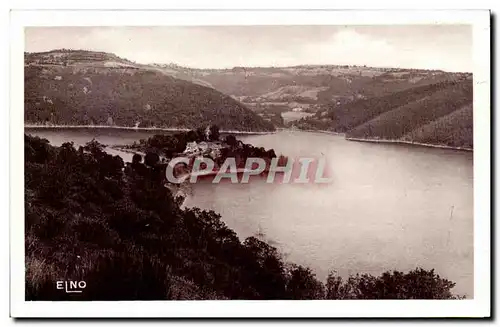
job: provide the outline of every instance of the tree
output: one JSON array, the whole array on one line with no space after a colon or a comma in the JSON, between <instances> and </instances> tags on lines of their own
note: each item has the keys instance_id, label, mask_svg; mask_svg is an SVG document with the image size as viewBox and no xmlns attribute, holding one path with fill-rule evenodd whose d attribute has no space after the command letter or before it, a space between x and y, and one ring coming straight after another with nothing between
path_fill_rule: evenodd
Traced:
<instances>
[{"instance_id":1,"label":"tree","mask_svg":"<svg viewBox=\"0 0 500 327\"><path fill-rule=\"evenodd\" d=\"M293 265L289 272L289 281L287 286L287 290L289 293L292 299L298 300L305 299L319 299L323 298L324 294L324 287L322 283L317 280L315 276L309 268L305 268L297 265Z\"/></svg>"},{"instance_id":2,"label":"tree","mask_svg":"<svg viewBox=\"0 0 500 327\"><path fill-rule=\"evenodd\" d=\"M220 137L219 128L217 125L211 125L209 128L209 140L212 141L218 141Z\"/></svg>"},{"instance_id":3,"label":"tree","mask_svg":"<svg viewBox=\"0 0 500 327\"><path fill-rule=\"evenodd\" d=\"M132 164L140 164L142 161L142 157L141 155L136 153L136 154L133 155L132 160Z\"/></svg>"},{"instance_id":4,"label":"tree","mask_svg":"<svg viewBox=\"0 0 500 327\"><path fill-rule=\"evenodd\" d=\"M271 158L275 158L276 157L276 153L275 153L274 149L271 149L266 152L267 157Z\"/></svg>"},{"instance_id":5,"label":"tree","mask_svg":"<svg viewBox=\"0 0 500 327\"><path fill-rule=\"evenodd\" d=\"M153 152L148 152L147 154L146 152L145 158L144 160L146 165L150 167L153 167L158 164L158 163L160 159L158 154Z\"/></svg>"},{"instance_id":6,"label":"tree","mask_svg":"<svg viewBox=\"0 0 500 327\"><path fill-rule=\"evenodd\" d=\"M105 145L102 144L97 141L98 140L92 139L91 141L87 142L83 148L84 148L84 150L89 152L93 154L94 155L102 155L104 152Z\"/></svg>"},{"instance_id":7,"label":"tree","mask_svg":"<svg viewBox=\"0 0 500 327\"><path fill-rule=\"evenodd\" d=\"M29 161L41 163L47 161L50 155L51 148L47 139L43 139L38 137L34 137L30 135L25 135L25 159L27 162Z\"/></svg>"},{"instance_id":8,"label":"tree","mask_svg":"<svg viewBox=\"0 0 500 327\"><path fill-rule=\"evenodd\" d=\"M456 284L446 279L443 279L432 270L425 270L421 268L417 268L407 273L403 273L398 271L388 271L377 277L367 274L357 275L348 277L345 281L341 277L336 274L332 273L328 276L326 286L326 298L329 299L453 299L458 298L450 292Z\"/></svg>"},{"instance_id":9,"label":"tree","mask_svg":"<svg viewBox=\"0 0 500 327\"><path fill-rule=\"evenodd\" d=\"M186 137L186 141L189 142L197 141L197 139L198 135L196 131L190 130L191 131L187 132Z\"/></svg>"},{"instance_id":10,"label":"tree","mask_svg":"<svg viewBox=\"0 0 500 327\"><path fill-rule=\"evenodd\" d=\"M238 141L234 135L227 135L225 138L225 143L232 147L235 147L238 143Z\"/></svg>"},{"instance_id":11,"label":"tree","mask_svg":"<svg viewBox=\"0 0 500 327\"><path fill-rule=\"evenodd\" d=\"M206 137L205 128L203 127L198 127L196 130L197 137L197 141L206 141Z\"/></svg>"}]
</instances>

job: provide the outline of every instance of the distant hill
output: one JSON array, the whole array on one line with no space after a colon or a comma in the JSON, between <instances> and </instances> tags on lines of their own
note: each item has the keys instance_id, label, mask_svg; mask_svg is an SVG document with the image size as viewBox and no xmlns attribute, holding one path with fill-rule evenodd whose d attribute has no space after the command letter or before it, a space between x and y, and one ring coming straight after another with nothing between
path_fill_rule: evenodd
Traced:
<instances>
[{"instance_id":1,"label":"distant hill","mask_svg":"<svg viewBox=\"0 0 500 327\"><path fill-rule=\"evenodd\" d=\"M231 69L193 69L172 64L168 65L155 65L156 68L175 77L210 86L241 101L257 111L280 110L288 110L298 107L315 111L323 104L334 103L347 103L355 100L381 96L416 87L447 81L459 79L471 74L463 73L452 73L436 70L405 69L339 65L311 65L287 67L235 67Z\"/></svg>"},{"instance_id":2,"label":"distant hill","mask_svg":"<svg viewBox=\"0 0 500 327\"><path fill-rule=\"evenodd\" d=\"M312 130L324 130L347 133L347 137L397 140L472 148L472 122L460 120L469 117L462 114L451 115L453 111L464 105L472 104L472 75L468 73L453 73L436 70L382 68L359 66L333 65L311 65L288 67L237 67L230 69L194 69L173 65L157 65L157 68L176 77L211 86L233 97L279 128L293 126L303 129ZM432 123L448 113L451 118Z\"/></svg>"},{"instance_id":3,"label":"distant hill","mask_svg":"<svg viewBox=\"0 0 500 327\"><path fill-rule=\"evenodd\" d=\"M414 130L400 138L403 139L401 140L430 144L440 144L455 147L473 148L473 108L471 103L462 108L454 111Z\"/></svg>"},{"instance_id":4,"label":"distant hill","mask_svg":"<svg viewBox=\"0 0 500 327\"><path fill-rule=\"evenodd\" d=\"M390 110L384 112L372 119L346 132L348 136L356 137L398 139L410 133L416 129L432 122L439 118L450 114L466 105L471 104L472 94L472 83L462 82L464 83L447 83L441 85L436 89L420 95L417 99L413 98L403 105L399 105L402 98L401 93L397 93L388 97L385 107ZM418 93L410 93L413 96Z\"/></svg>"},{"instance_id":5,"label":"distant hill","mask_svg":"<svg viewBox=\"0 0 500 327\"><path fill-rule=\"evenodd\" d=\"M314 116L300 120L296 124L299 128L308 129L319 129L345 133L347 138L361 139L402 141L468 148L473 148L472 117L472 81L469 77L461 80L438 83L409 89L384 96L360 100L341 105L331 105L325 109L317 112Z\"/></svg>"},{"instance_id":6,"label":"distant hill","mask_svg":"<svg viewBox=\"0 0 500 327\"><path fill-rule=\"evenodd\" d=\"M224 130L257 131L274 131L274 125L266 121L234 99L208 87L172 77L153 66L141 65L108 53L86 51L56 50L51 52L25 54L25 122L39 124L136 126L141 127L172 127L195 128L201 125L215 124Z\"/></svg>"},{"instance_id":7,"label":"distant hill","mask_svg":"<svg viewBox=\"0 0 500 327\"><path fill-rule=\"evenodd\" d=\"M109 53L85 51L57 50L43 53L25 54L26 108L25 113L26 123L96 124L149 127L175 127L194 128L202 124L217 124L222 130L268 131L278 127L294 127L310 130L324 130L345 133L348 138L414 142L472 148L472 73L453 73L436 70L383 68L340 65L311 65L288 67L235 67L231 69L194 69L172 64L138 64Z\"/></svg>"}]
</instances>

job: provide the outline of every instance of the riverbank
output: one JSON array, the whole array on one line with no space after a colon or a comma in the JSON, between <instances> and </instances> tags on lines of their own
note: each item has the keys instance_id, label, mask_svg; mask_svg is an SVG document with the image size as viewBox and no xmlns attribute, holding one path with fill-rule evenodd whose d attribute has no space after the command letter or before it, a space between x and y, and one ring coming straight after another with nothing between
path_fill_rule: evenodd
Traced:
<instances>
[{"instance_id":1,"label":"riverbank","mask_svg":"<svg viewBox=\"0 0 500 327\"><path fill-rule=\"evenodd\" d=\"M341 133L332 131L324 130L319 130L307 129L309 130L301 129L283 128L277 128L277 131L292 131L290 132L296 131L312 133L319 133L332 135L341 136L345 136L345 133Z\"/></svg>"},{"instance_id":2,"label":"riverbank","mask_svg":"<svg viewBox=\"0 0 500 327\"><path fill-rule=\"evenodd\" d=\"M412 145L419 146L437 148L473 152L473 148L459 147L455 147L444 145L432 144L417 142L407 141L401 140L379 139L369 139L359 138L347 137L345 133L342 133L325 130L314 130L310 129L306 130L302 129L278 129L278 131L299 131L311 133L319 133L340 136L344 136L346 140L351 141L365 142L378 143L391 143Z\"/></svg>"},{"instance_id":3,"label":"riverbank","mask_svg":"<svg viewBox=\"0 0 500 327\"><path fill-rule=\"evenodd\" d=\"M186 132L192 130L188 128L176 128L174 127L170 128L148 127L138 127L120 126L98 125L48 125L28 124L23 125L25 128L40 129L111 129L126 130L149 131L155 131L178 132ZM224 130L220 130L221 134L251 135L263 135L276 133L276 131L258 132L260 131L246 131Z\"/></svg>"},{"instance_id":4,"label":"riverbank","mask_svg":"<svg viewBox=\"0 0 500 327\"><path fill-rule=\"evenodd\" d=\"M358 138L346 137L345 139L349 141L367 142L376 143L388 143L403 144L420 146L427 147L446 149L458 150L463 151L473 152L472 148L459 147L455 147L444 145L429 144L425 143L416 142L400 140L380 139L368 139Z\"/></svg>"}]
</instances>

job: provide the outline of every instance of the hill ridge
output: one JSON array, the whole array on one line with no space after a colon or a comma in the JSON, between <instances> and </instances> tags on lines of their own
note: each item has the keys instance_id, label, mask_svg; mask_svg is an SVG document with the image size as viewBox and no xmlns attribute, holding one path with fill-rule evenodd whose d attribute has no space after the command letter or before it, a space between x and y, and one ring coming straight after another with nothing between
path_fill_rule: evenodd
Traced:
<instances>
[{"instance_id":1,"label":"hill ridge","mask_svg":"<svg viewBox=\"0 0 500 327\"><path fill-rule=\"evenodd\" d=\"M38 123L89 125L102 124L107 125L151 127L174 127L195 128L201 125L216 124L222 129L249 131L273 131L274 127L242 104L217 90L173 77L151 69L147 69L111 54L88 51L53 51L42 54L30 54L25 56L25 123Z\"/></svg>"}]
</instances>

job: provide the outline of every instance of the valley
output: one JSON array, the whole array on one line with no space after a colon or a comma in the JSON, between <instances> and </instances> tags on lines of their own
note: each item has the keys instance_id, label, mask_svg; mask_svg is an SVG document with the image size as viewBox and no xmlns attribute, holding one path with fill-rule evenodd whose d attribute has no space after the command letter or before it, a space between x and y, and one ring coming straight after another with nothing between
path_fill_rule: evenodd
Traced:
<instances>
[{"instance_id":1,"label":"valley","mask_svg":"<svg viewBox=\"0 0 500 327\"><path fill-rule=\"evenodd\" d=\"M473 149L472 110L472 73L453 73L436 70L382 68L361 66L329 65L282 67L235 67L231 69L194 69L171 64L139 64L109 53L62 49L41 53L25 53L25 123L36 125L70 125L85 126L94 125L188 130L204 124L215 124L223 130L241 132L267 132L285 128L342 133L349 139L386 140L398 142L416 143L469 149Z\"/></svg>"}]
</instances>

